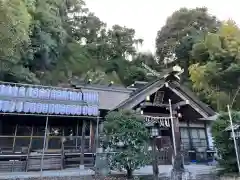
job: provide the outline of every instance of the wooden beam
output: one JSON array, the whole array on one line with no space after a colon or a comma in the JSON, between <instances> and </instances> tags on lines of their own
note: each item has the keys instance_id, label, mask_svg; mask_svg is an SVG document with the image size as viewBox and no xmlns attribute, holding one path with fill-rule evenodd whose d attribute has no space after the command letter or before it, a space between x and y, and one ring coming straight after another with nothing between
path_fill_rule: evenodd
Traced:
<instances>
[{"instance_id":1,"label":"wooden beam","mask_svg":"<svg viewBox=\"0 0 240 180\"><path fill-rule=\"evenodd\" d=\"M164 86L162 85L158 87L153 87L152 89L152 86L156 85L155 82L154 84L149 87L148 87L142 91L138 94L138 93L135 95L131 97L125 101L119 104L116 108L116 109L120 108L123 109L127 109L131 108L130 109L143 101L146 97L146 96L150 96L151 95Z\"/></svg>"},{"instance_id":2,"label":"wooden beam","mask_svg":"<svg viewBox=\"0 0 240 180\"><path fill-rule=\"evenodd\" d=\"M174 103L172 107L174 110L177 109L179 107L184 106L189 104L189 100L183 100L185 101L181 101L175 104Z\"/></svg>"},{"instance_id":3,"label":"wooden beam","mask_svg":"<svg viewBox=\"0 0 240 180\"><path fill-rule=\"evenodd\" d=\"M140 107L145 108L143 107L151 106L158 107L162 107L169 108L169 104L157 104L150 102L144 102L140 104Z\"/></svg>"},{"instance_id":4,"label":"wooden beam","mask_svg":"<svg viewBox=\"0 0 240 180\"><path fill-rule=\"evenodd\" d=\"M55 117L64 118L68 117L73 118L79 118L92 119L96 119L96 116L89 116L77 115L79 116L71 115L59 115L47 114L27 113L16 113L0 112L0 115L9 115L24 116L31 116L46 117ZM103 117L98 117L101 118Z\"/></svg>"},{"instance_id":5,"label":"wooden beam","mask_svg":"<svg viewBox=\"0 0 240 180\"><path fill-rule=\"evenodd\" d=\"M198 108L199 106L195 103L194 102L192 103L189 102L189 105L194 109L200 114L204 117L207 118L208 116L208 114ZM188 99L175 89L170 87L170 86L167 87L171 90L177 95L181 98L186 101L187 99L188 101Z\"/></svg>"}]
</instances>

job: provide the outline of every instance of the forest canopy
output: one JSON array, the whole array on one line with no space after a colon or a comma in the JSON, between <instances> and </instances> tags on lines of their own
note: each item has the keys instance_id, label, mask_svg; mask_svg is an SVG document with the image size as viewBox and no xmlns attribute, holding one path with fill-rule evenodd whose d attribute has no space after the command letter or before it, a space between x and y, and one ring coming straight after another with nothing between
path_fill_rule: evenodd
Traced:
<instances>
[{"instance_id":1,"label":"forest canopy","mask_svg":"<svg viewBox=\"0 0 240 180\"><path fill-rule=\"evenodd\" d=\"M209 14L207 8L198 8L192 9L182 8L176 11L166 20L166 24L159 30L156 36L156 54L138 52L136 47L141 45L145 40L136 38L134 29L130 27L124 27L117 24L109 28L106 24L89 9L83 0L0 0L0 80L5 81L52 85L70 84L71 79L77 79L81 82L91 77L92 83L107 84L111 81L126 86L132 84L135 80L142 81L150 81L154 77L148 77L146 71L141 64L143 62L153 69L162 72L173 65L178 64L185 69L181 82L196 92L202 100L206 102L219 111L225 109L226 103L230 103L235 110L240 108L240 98L238 94L240 81L240 31L238 26L232 21L221 22L214 16Z\"/></svg>"},{"instance_id":2,"label":"forest canopy","mask_svg":"<svg viewBox=\"0 0 240 180\"><path fill-rule=\"evenodd\" d=\"M127 60L129 56L140 58L141 56L136 50L136 45L141 44L143 40L135 38L135 30L131 28L115 25L110 28L89 10L84 1L80 0L14 0L8 1L0 0L0 22L0 51L1 67L0 76L1 80L6 81L47 84L52 85L57 85L60 83L69 83L70 80L75 77L81 80L91 77L94 83L108 83L111 79L116 83L127 85L131 84L135 80L146 80L145 73L142 68ZM150 58L151 63L155 63L150 54Z\"/></svg>"}]
</instances>

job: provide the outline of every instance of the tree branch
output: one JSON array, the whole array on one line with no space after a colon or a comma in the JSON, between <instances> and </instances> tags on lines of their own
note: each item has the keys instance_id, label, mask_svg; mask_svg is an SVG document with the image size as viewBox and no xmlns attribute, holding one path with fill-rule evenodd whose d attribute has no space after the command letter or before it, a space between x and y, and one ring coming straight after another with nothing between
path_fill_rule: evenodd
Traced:
<instances>
[{"instance_id":1,"label":"tree branch","mask_svg":"<svg viewBox=\"0 0 240 180\"><path fill-rule=\"evenodd\" d=\"M240 86L239 86L234 96L231 104L231 109L234 104L235 100L236 99L238 94L240 90Z\"/></svg>"}]
</instances>

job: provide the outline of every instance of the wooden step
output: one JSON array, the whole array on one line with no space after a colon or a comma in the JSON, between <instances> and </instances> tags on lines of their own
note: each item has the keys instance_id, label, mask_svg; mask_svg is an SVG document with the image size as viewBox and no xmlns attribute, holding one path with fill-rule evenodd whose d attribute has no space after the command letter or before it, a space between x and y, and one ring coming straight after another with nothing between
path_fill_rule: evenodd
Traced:
<instances>
[{"instance_id":1,"label":"wooden step","mask_svg":"<svg viewBox=\"0 0 240 180\"><path fill-rule=\"evenodd\" d=\"M60 170L62 167L62 160L61 155L54 155L56 156L50 155L44 155L43 161L43 165L42 169L45 170ZM42 156L36 156L31 155L28 159L28 164L27 171L37 171L41 170L41 166Z\"/></svg>"},{"instance_id":2,"label":"wooden step","mask_svg":"<svg viewBox=\"0 0 240 180\"><path fill-rule=\"evenodd\" d=\"M79 167L81 160L81 159L80 155L76 155L70 154L72 155L65 155L64 163L64 167L67 168L74 168ZM94 161L94 154L84 154L84 165L87 167L93 167L95 162Z\"/></svg>"},{"instance_id":3,"label":"wooden step","mask_svg":"<svg viewBox=\"0 0 240 180\"><path fill-rule=\"evenodd\" d=\"M26 165L26 161L0 161L0 172L24 172L25 170Z\"/></svg>"},{"instance_id":4,"label":"wooden step","mask_svg":"<svg viewBox=\"0 0 240 180\"><path fill-rule=\"evenodd\" d=\"M79 164L67 164L69 165L65 165L65 167L66 169L71 168L79 168ZM94 166L94 164L85 164L84 166L87 168L93 168Z\"/></svg>"}]
</instances>

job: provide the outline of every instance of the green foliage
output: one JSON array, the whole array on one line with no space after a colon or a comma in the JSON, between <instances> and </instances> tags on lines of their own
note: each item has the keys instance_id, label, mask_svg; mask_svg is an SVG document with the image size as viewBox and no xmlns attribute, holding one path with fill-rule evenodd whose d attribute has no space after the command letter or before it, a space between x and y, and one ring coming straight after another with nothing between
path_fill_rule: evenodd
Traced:
<instances>
[{"instance_id":1,"label":"green foliage","mask_svg":"<svg viewBox=\"0 0 240 180\"><path fill-rule=\"evenodd\" d=\"M186 36L188 36L194 34L199 31L213 32L217 29L219 25L219 21L213 16L209 15L207 9L205 8L197 8L193 9L181 8L180 10L176 11L167 19L166 23L157 34L156 43L156 52L157 56L160 60L160 62L163 62L164 58L172 55L175 54L175 50L176 46L178 46L180 41Z\"/></svg>"},{"instance_id":2,"label":"green foliage","mask_svg":"<svg viewBox=\"0 0 240 180\"><path fill-rule=\"evenodd\" d=\"M116 83L127 85L138 79L144 79L145 73L142 71L141 66L133 64L128 61L128 56L132 57L137 54L135 46L142 43L142 39L135 39L135 30L130 28L115 25L111 28L107 29L106 24L91 12L87 8L83 0L18 0L4 1L0 0L0 58L1 62L0 71L0 80L19 82L38 83L52 85L56 85L64 83L69 83L72 78L84 79L91 76L93 83L108 83L112 80Z\"/></svg>"},{"instance_id":3,"label":"green foliage","mask_svg":"<svg viewBox=\"0 0 240 180\"><path fill-rule=\"evenodd\" d=\"M230 135L229 136L229 132L224 131L230 124L229 117L228 113L222 113L214 123L212 127L212 132L214 140L215 146L217 148L217 152L220 158L219 161L220 166L224 168L224 172L236 172L238 171L236 158L235 153L233 140L229 139ZM240 112L232 112L232 117L233 123L240 123Z\"/></svg>"},{"instance_id":4,"label":"green foliage","mask_svg":"<svg viewBox=\"0 0 240 180\"><path fill-rule=\"evenodd\" d=\"M6 80L28 82L37 83L38 81L33 73L31 73L28 69L24 67L24 63L21 59L21 57L24 53L24 47L29 45L29 29L31 21L31 17L29 13L28 14L28 9L24 1L20 0L13 0L11 1L0 1L0 60L0 76L1 80Z\"/></svg>"},{"instance_id":5,"label":"green foliage","mask_svg":"<svg viewBox=\"0 0 240 180\"><path fill-rule=\"evenodd\" d=\"M143 40L135 38L135 30L131 28L115 25L109 29L104 22L103 22L87 8L83 0L14 0L8 1L0 1L0 80L7 81L48 84L49 85L67 84L74 78L82 80L92 77L93 83L110 83L107 81L113 81L118 84L128 85L132 84L135 80L142 80L146 81L150 80L141 64L143 62L152 68L158 71L164 71L162 62L167 58L172 57L176 54L177 60L173 63L177 63L184 68L184 81L191 81L195 90L209 103L217 110L224 110L225 106L224 103L230 102L235 98L233 109L239 109L240 105L240 95L234 96L239 87L240 67L239 68L240 60L240 31L236 24L232 21L228 21L221 24L214 16L209 15L206 8L200 8L190 9L182 8L178 11L174 12L167 20L166 24L158 33L156 41L157 59L154 55L147 53L138 53L136 47L142 44Z\"/></svg>"},{"instance_id":6,"label":"green foliage","mask_svg":"<svg viewBox=\"0 0 240 180\"><path fill-rule=\"evenodd\" d=\"M188 70L189 66L200 61L191 58L192 54L192 47L197 43L203 39L205 35L209 32L215 32L218 28L220 23L215 17L209 14L207 8L198 8L192 9L182 8L174 12L171 16L167 18L166 24L158 31L156 39L156 55L159 60L159 63L164 65L170 67L176 64L180 65L184 70L184 72L181 81L186 84L189 84L189 74Z\"/></svg>"},{"instance_id":7,"label":"green foliage","mask_svg":"<svg viewBox=\"0 0 240 180\"><path fill-rule=\"evenodd\" d=\"M144 124L144 120L141 116L129 111L122 111L118 112L111 112L106 116L106 120L104 124L105 143L107 147L111 149L111 151L116 152L110 159L113 168L117 168L121 170L123 169L127 170L129 178L132 174L133 170L134 170L144 165L146 165L149 159L149 155L147 145L146 143L148 142L150 136Z\"/></svg>"},{"instance_id":8,"label":"green foliage","mask_svg":"<svg viewBox=\"0 0 240 180\"><path fill-rule=\"evenodd\" d=\"M205 95L210 102L212 106L216 108L218 111L222 110L226 110L226 104L233 104L233 109L239 110L240 106L239 105L240 102L239 95L236 93L239 87L240 67L239 58L240 50L240 31L232 21L228 21L222 25L219 29L219 31L214 34L210 33L206 36L204 40L193 45L192 55L192 59L200 63L192 64L189 68L190 78L193 83L193 88L198 92L200 92Z\"/></svg>"}]
</instances>

